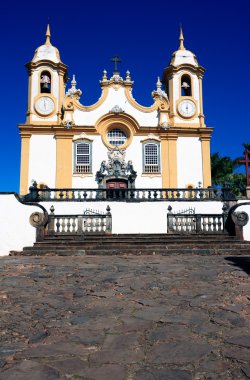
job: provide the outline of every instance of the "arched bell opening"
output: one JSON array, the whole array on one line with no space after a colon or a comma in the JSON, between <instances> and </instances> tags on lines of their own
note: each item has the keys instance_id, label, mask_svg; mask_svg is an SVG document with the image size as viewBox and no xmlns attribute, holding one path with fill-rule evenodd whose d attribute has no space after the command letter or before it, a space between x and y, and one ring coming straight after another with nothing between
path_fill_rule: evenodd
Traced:
<instances>
[{"instance_id":1,"label":"arched bell opening","mask_svg":"<svg viewBox=\"0 0 250 380\"><path fill-rule=\"evenodd\" d=\"M49 71L43 71L40 76L40 92L43 93L51 93L51 75Z\"/></svg>"}]
</instances>

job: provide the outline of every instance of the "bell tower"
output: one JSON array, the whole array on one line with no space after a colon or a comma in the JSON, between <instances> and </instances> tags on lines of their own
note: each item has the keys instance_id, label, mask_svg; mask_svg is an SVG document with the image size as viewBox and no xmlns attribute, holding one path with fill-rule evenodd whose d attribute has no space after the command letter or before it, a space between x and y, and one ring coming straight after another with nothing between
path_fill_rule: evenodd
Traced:
<instances>
[{"instance_id":1,"label":"bell tower","mask_svg":"<svg viewBox=\"0 0 250 380\"><path fill-rule=\"evenodd\" d=\"M60 124L61 120L63 99L65 92L65 87L67 79L67 66L61 61L58 49L51 44L51 37L49 24L47 26L46 35L46 39L45 43L36 49L33 59L26 66L28 70L29 78L28 105L26 124Z\"/></svg>"},{"instance_id":2,"label":"bell tower","mask_svg":"<svg viewBox=\"0 0 250 380\"><path fill-rule=\"evenodd\" d=\"M178 50L173 53L168 67L164 69L162 80L165 90L168 95L170 104L170 125L175 126L186 126L190 125L196 127L205 127L203 109L202 86L202 81L205 70L203 67L198 64L195 54L185 48L184 43L184 38L182 28L180 28L179 46Z\"/></svg>"},{"instance_id":3,"label":"bell tower","mask_svg":"<svg viewBox=\"0 0 250 380\"><path fill-rule=\"evenodd\" d=\"M34 178L42 185L55 186L54 174L49 175L48 167L54 168L50 171L56 171L56 158L59 154L63 150L60 145L61 140L55 138L55 131L60 130L62 122L63 103L67 78L67 66L61 61L58 49L51 44L51 37L49 24L47 26L45 43L36 49L33 59L26 65L29 77L28 82L28 104L27 115L25 123L19 125L21 140L21 157L20 180L20 194L26 194Z\"/></svg>"}]
</instances>

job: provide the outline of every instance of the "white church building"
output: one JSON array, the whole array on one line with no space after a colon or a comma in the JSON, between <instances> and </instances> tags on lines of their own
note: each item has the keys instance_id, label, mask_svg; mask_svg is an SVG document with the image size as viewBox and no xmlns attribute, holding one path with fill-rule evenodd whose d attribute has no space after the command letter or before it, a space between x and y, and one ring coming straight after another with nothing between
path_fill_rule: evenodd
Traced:
<instances>
[{"instance_id":1,"label":"white church building","mask_svg":"<svg viewBox=\"0 0 250 380\"><path fill-rule=\"evenodd\" d=\"M0 194L0 255L6 255L12 250L17 251L44 242L52 242L61 238L79 241L83 244L86 237L99 235L114 238L136 234L137 239L142 239L145 234L154 235L165 253L168 240L175 234L175 242L181 241L178 234L205 235L220 235L222 240L228 233L226 226L229 209L237 203L236 197L225 189L212 189L211 184L210 143L212 128L206 126L203 110L203 97L202 82L205 69L197 61L195 54L185 48L182 30L179 39L179 47L172 55L168 66L163 69L162 78L157 80L156 87L152 92L152 105L148 107L140 104L133 97L133 81L129 71L121 75L118 69L119 57L113 57L114 71L110 78L104 69L100 82L101 96L94 104L86 106L81 101L82 90L78 89L75 77L68 83L67 66L61 61L58 49L52 45L49 25L47 26L45 43L36 49L33 59L26 65L28 72L28 105L26 122L19 125L21 140L21 158L20 193ZM243 229L243 234L240 239L250 240L250 230L246 224L250 213L249 206L244 203L245 214L242 208L235 218Z\"/></svg>"},{"instance_id":2,"label":"white church building","mask_svg":"<svg viewBox=\"0 0 250 380\"><path fill-rule=\"evenodd\" d=\"M71 87L67 88L67 66L61 61L58 49L52 45L49 25L47 26L45 43L36 49L33 59L26 66L29 74L27 119L25 123L18 125L22 142L21 159L20 194L25 195L35 179L39 188L108 188L112 189L135 188L192 188L201 187L206 188L211 185L210 152L210 141L212 129L205 125L203 109L202 80L205 69L197 62L195 54L185 48L183 34L181 29L178 50L173 53L169 64L163 71L162 78L157 81L156 88L152 93L152 105L147 107L137 103L133 96L133 83L129 70L122 77L118 70L119 57L114 57L115 68L112 76L108 77L104 69L101 81L101 96L94 105L86 106L81 103L81 90L76 88L75 75L71 81Z\"/></svg>"}]
</instances>

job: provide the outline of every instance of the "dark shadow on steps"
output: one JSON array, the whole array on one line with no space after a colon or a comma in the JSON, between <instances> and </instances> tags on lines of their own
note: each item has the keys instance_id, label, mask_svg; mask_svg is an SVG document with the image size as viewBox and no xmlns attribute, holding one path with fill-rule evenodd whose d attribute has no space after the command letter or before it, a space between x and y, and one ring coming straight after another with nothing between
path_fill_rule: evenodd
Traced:
<instances>
[{"instance_id":1,"label":"dark shadow on steps","mask_svg":"<svg viewBox=\"0 0 250 380\"><path fill-rule=\"evenodd\" d=\"M250 274L250 256L239 257L237 256L228 256L230 257L225 257L225 260L230 261L231 261L230 265L236 266L240 268L245 271L249 276Z\"/></svg>"}]
</instances>

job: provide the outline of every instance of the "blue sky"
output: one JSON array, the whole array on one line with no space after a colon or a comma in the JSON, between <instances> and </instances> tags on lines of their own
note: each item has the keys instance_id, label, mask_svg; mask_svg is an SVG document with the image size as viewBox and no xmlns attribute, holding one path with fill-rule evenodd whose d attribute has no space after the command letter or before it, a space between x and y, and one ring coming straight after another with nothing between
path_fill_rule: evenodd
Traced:
<instances>
[{"instance_id":1,"label":"blue sky","mask_svg":"<svg viewBox=\"0 0 250 380\"><path fill-rule=\"evenodd\" d=\"M69 66L69 77L76 73L77 85L83 92L81 103L88 105L94 103L100 96L99 82L104 68L108 71L108 75L112 75L113 65L110 60L116 53L121 57L120 74L125 77L125 71L129 68L134 84L133 95L139 103L149 106L152 102L151 93L155 88L157 77L169 63L172 52L178 48L179 26L182 22L185 40L185 47L196 54L199 64L206 68L203 84L205 123L214 128L210 150L234 158L242 155L242 142L250 142L250 102L249 97L250 87L249 64L250 60L249 37L249 12L250 4L248 0L226 1L169 0L147 1L127 0L122 2L118 0L94 1L49 1L45 0L41 2L9 0L0 4L1 20L0 28L1 36L1 108L0 191L19 191L20 141L17 123L24 123L27 107L28 78L24 64L32 59L35 49L45 41L45 31L48 18L51 26L52 44L59 49L62 61Z\"/></svg>"}]
</instances>

